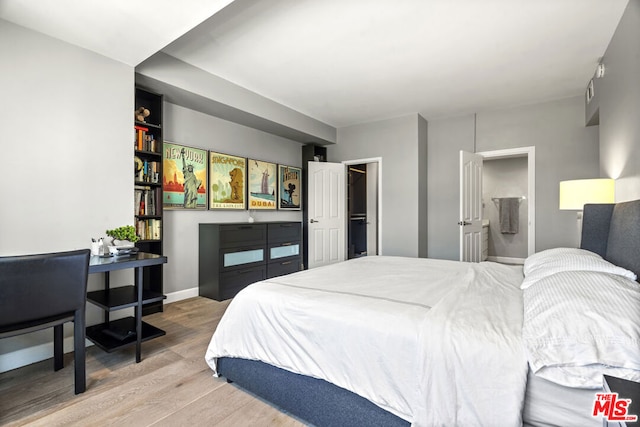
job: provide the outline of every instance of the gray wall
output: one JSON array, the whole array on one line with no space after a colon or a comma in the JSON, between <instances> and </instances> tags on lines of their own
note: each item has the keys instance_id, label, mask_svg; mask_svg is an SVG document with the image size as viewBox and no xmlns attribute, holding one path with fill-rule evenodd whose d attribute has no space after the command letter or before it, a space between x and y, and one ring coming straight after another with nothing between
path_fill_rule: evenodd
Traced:
<instances>
[{"instance_id":1,"label":"gray wall","mask_svg":"<svg viewBox=\"0 0 640 427\"><path fill-rule=\"evenodd\" d=\"M428 255L428 162L428 122L422 117L418 115L418 234L418 257L427 257Z\"/></svg>"},{"instance_id":2,"label":"gray wall","mask_svg":"<svg viewBox=\"0 0 640 427\"><path fill-rule=\"evenodd\" d=\"M382 255L420 256L420 239L426 239L426 230L420 226L421 222L420 216L421 206L425 204L425 194L419 190L424 187L424 176L419 173L420 159L424 154L426 141L424 137L426 124L418 114L412 114L407 116L347 127L338 129L337 145L327 147L328 161L335 162L377 157L382 157L381 173L382 177L382 212L381 216L382 226Z\"/></svg>"},{"instance_id":3,"label":"gray wall","mask_svg":"<svg viewBox=\"0 0 640 427\"><path fill-rule=\"evenodd\" d=\"M159 52L136 67L137 81L157 92L165 95L165 99L174 104L179 105L230 121L301 142L314 142L320 144L336 142L336 129L333 127L240 86L163 53Z\"/></svg>"},{"instance_id":4,"label":"gray wall","mask_svg":"<svg viewBox=\"0 0 640 427\"><path fill-rule=\"evenodd\" d=\"M518 211L519 217L519 223L518 234L504 234L500 233L499 204L491 199L505 197L520 197L528 195L528 160L526 156L517 158L493 159L485 159L483 163L483 219L490 220L488 246L488 256L519 258L526 258L528 254L528 199L521 200Z\"/></svg>"},{"instance_id":5,"label":"gray wall","mask_svg":"<svg viewBox=\"0 0 640 427\"><path fill-rule=\"evenodd\" d=\"M428 254L430 258L436 258L458 260L459 256L459 207L460 196L459 189L459 150L474 152L474 115L467 115L459 117L429 121L428 136L428 221Z\"/></svg>"},{"instance_id":6,"label":"gray wall","mask_svg":"<svg viewBox=\"0 0 640 427\"><path fill-rule=\"evenodd\" d=\"M535 216L536 223L535 252L554 247L567 246L577 247L579 243L575 211L559 211L559 181L571 179L594 178L599 177L598 162L599 157L597 129L584 126L584 98L580 96L529 106L477 114L477 152L507 148L535 146L536 165Z\"/></svg>"},{"instance_id":7,"label":"gray wall","mask_svg":"<svg viewBox=\"0 0 640 427\"><path fill-rule=\"evenodd\" d=\"M616 201L626 201L640 198L640 0L630 0L628 5L602 61L606 65L605 77L598 79L597 92L599 104L600 123L599 127L600 137L600 169L602 177L616 178Z\"/></svg>"},{"instance_id":8,"label":"gray wall","mask_svg":"<svg viewBox=\"0 0 640 427\"><path fill-rule=\"evenodd\" d=\"M164 118L165 140L204 149L293 166L301 166L301 144L296 142L223 120L192 110L165 102ZM184 291L198 286L198 223L233 222L246 222L248 218L248 211L235 211L213 210L208 211L174 210L166 210L164 220L164 251L168 258L168 262L164 268L164 283L165 293ZM288 220L301 221L301 213L297 211L287 212L279 211L251 211L256 221Z\"/></svg>"},{"instance_id":9,"label":"gray wall","mask_svg":"<svg viewBox=\"0 0 640 427\"><path fill-rule=\"evenodd\" d=\"M530 146L536 146L536 251L559 246L578 246L578 236L575 211L560 211L558 207L559 191L559 180L599 177L597 128L584 126L584 98L580 96L545 103L487 112L479 112L476 117L474 142L474 116L467 116L429 121L429 256L434 258L459 259L459 231L457 226L459 206L459 150L479 152Z\"/></svg>"},{"instance_id":10,"label":"gray wall","mask_svg":"<svg viewBox=\"0 0 640 427\"><path fill-rule=\"evenodd\" d=\"M132 223L133 202L132 175L133 144L132 135L134 69L128 66L0 19L0 145L2 149L2 175L4 179L0 209L0 256L89 248L91 237L104 236L106 229ZM12 368L16 359L8 353L27 347L51 342L51 329L0 341L0 371ZM87 322L96 324L102 312L89 304L87 310ZM38 348L44 358L51 357L51 348L44 344ZM92 275L89 284L90 288L101 285L100 278ZM69 336L72 328L67 324L65 334ZM22 365L30 360L18 360Z\"/></svg>"}]
</instances>

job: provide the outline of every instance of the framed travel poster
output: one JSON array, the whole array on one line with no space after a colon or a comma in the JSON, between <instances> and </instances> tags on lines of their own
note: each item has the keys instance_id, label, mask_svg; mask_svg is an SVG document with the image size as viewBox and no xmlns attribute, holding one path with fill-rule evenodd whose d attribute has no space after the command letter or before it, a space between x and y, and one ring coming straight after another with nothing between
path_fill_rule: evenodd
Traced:
<instances>
[{"instance_id":1,"label":"framed travel poster","mask_svg":"<svg viewBox=\"0 0 640 427\"><path fill-rule=\"evenodd\" d=\"M163 209L207 209L207 150L190 147L164 141L162 150L163 166Z\"/></svg>"},{"instance_id":2,"label":"framed travel poster","mask_svg":"<svg viewBox=\"0 0 640 427\"><path fill-rule=\"evenodd\" d=\"M278 209L285 210L301 210L301 193L302 189L301 184L301 168L297 167L282 165L278 165Z\"/></svg>"},{"instance_id":3,"label":"framed travel poster","mask_svg":"<svg viewBox=\"0 0 640 427\"><path fill-rule=\"evenodd\" d=\"M246 209L246 189L247 177L246 158L219 153L211 151L209 154L209 209Z\"/></svg>"},{"instance_id":4,"label":"framed travel poster","mask_svg":"<svg viewBox=\"0 0 640 427\"><path fill-rule=\"evenodd\" d=\"M276 210L276 164L252 159L248 159L248 175L249 179L248 184L248 208L258 210Z\"/></svg>"}]
</instances>

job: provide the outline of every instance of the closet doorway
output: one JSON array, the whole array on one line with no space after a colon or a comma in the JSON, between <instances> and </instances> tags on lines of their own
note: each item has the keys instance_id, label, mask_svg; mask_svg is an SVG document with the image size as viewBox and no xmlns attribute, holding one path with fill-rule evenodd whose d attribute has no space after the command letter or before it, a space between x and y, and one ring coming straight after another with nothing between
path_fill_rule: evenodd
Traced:
<instances>
[{"instance_id":1,"label":"closet doorway","mask_svg":"<svg viewBox=\"0 0 640 427\"><path fill-rule=\"evenodd\" d=\"M348 259L381 254L380 210L381 170L381 158L373 158L348 161L343 162L347 169L347 255Z\"/></svg>"}]
</instances>

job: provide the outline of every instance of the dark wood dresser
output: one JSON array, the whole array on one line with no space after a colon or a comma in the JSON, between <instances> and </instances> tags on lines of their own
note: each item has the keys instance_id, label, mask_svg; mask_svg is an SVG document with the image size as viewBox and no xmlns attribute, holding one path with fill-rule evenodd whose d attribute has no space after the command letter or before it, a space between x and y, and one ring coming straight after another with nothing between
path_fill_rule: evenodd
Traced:
<instances>
[{"instance_id":1,"label":"dark wood dresser","mask_svg":"<svg viewBox=\"0 0 640 427\"><path fill-rule=\"evenodd\" d=\"M245 287L254 282L301 270L301 233L302 227L301 222L263 222L261 223L239 223L199 224L199 295L220 301L232 298Z\"/></svg>"}]
</instances>

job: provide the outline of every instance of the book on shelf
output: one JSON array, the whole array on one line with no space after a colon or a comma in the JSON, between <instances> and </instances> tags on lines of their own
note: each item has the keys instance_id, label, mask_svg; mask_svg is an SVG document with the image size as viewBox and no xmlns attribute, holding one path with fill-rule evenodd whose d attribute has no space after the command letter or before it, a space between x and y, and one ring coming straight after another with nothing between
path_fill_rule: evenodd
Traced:
<instances>
[{"instance_id":1,"label":"book on shelf","mask_svg":"<svg viewBox=\"0 0 640 427\"><path fill-rule=\"evenodd\" d=\"M161 219L150 218L152 219L140 219L136 221L136 233L141 240L160 240L161 232Z\"/></svg>"},{"instance_id":2,"label":"book on shelf","mask_svg":"<svg viewBox=\"0 0 640 427\"><path fill-rule=\"evenodd\" d=\"M152 132L149 132L149 128L138 125L134 125L134 146L136 150L141 151L147 151L157 153L159 153L158 149L158 145L155 136Z\"/></svg>"},{"instance_id":3,"label":"book on shelf","mask_svg":"<svg viewBox=\"0 0 640 427\"><path fill-rule=\"evenodd\" d=\"M151 238L155 240L160 240L161 234L160 228L161 220L157 219L153 219L152 221L151 219Z\"/></svg>"},{"instance_id":4,"label":"book on shelf","mask_svg":"<svg viewBox=\"0 0 640 427\"><path fill-rule=\"evenodd\" d=\"M146 209L147 215L156 215L155 202L155 194L150 190L146 192L147 196Z\"/></svg>"},{"instance_id":5,"label":"book on shelf","mask_svg":"<svg viewBox=\"0 0 640 427\"><path fill-rule=\"evenodd\" d=\"M139 189L136 188L134 194L134 215L140 215L140 203L141 205L143 191Z\"/></svg>"},{"instance_id":6,"label":"book on shelf","mask_svg":"<svg viewBox=\"0 0 640 427\"><path fill-rule=\"evenodd\" d=\"M134 141L136 149L142 151L144 147L144 143L146 139L147 135L145 134L148 132L148 128L142 126L136 125L134 127L135 133L135 137Z\"/></svg>"},{"instance_id":7,"label":"book on shelf","mask_svg":"<svg viewBox=\"0 0 640 427\"><path fill-rule=\"evenodd\" d=\"M160 162L154 161L150 161L144 160L142 167L136 176L136 181L140 182L159 183L160 175Z\"/></svg>"},{"instance_id":8,"label":"book on shelf","mask_svg":"<svg viewBox=\"0 0 640 427\"><path fill-rule=\"evenodd\" d=\"M149 151L158 153L156 140L153 134L149 134L147 135L146 146L146 150Z\"/></svg>"},{"instance_id":9,"label":"book on shelf","mask_svg":"<svg viewBox=\"0 0 640 427\"><path fill-rule=\"evenodd\" d=\"M135 196L134 201L135 205L134 214L139 216L146 215L157 215L158 211L159 198L161 193L161 190L157 188L153 189L149 186L135 185Z\"/></svg>"}]
</instances>

